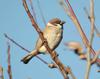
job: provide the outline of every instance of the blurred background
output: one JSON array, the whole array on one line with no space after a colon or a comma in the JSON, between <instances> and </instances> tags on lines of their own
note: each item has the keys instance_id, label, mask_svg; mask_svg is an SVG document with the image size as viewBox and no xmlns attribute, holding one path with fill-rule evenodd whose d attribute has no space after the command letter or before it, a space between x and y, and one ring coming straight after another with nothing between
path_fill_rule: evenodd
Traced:
<instances>
[{"instance_id":1,"label":"blurred background","mask_svg":"<svg viewBox=\"0 0 100 79\"><path fill-rule=\"evenodd\" d=\"M8 40L4 37L4 33L8 34L8 36L9 36L24 47L31 51L32 50L34 49L35 44L38 37L38 35L34 28L33 28L29 19L24 9L22 2L22 0L1 0L0 3L0 65L2 65L4 73L4 79L9 79L7 71L7 42ZM64 63L64 65L71 67L72 71L76 77L76 78L81 79L83 79L85 74L86 66L86 61L84 61L80 60L78 56L77 56L65 46L64 45L65 42L73 41L77 41L83 44L80 36L79 33L73 23L67 15L63 9L59 4L59 1L57 0L33 0L33 4L36 15L37 22L41 29L45 29L45 25L42 19L41 14L40 7L41 9L45 19L46 23L53 18L59 18L67 22L66 23L64 26L64 34L63 39L61 43L56 50L59 55L59 59ZM60 73L57 69L51 69L46 65L36 58L36 57L31 60L28 64L24 64L20 61L27 53L27 52L21 49L11 42L9 41L10 42L11 50L11 63L12 73L13 79L56 79L63 79L62 75ZM71 5L73 8L87 36L89 39L90 28L90 24L89 20L88 20L83 8L86 7L89 11L89 1L91 0L69 0ZM100 24L99 20L100 16L100 9L99 11L100 4L100 0L95 0L95 23L99 31L100 27L99 28ZM97 73L98 67L95 65L93 65L90 74L90 79L100 79L100 73ZM97 52L100 48L100 38L96 36L96 33L95 36L93 44L93 47ZM40 55L41 58L50 63L52 62L52 61L49 55ZM30 8L30 4L28 0L27 1L27 2Z\"/></svg>"}]
</instances>

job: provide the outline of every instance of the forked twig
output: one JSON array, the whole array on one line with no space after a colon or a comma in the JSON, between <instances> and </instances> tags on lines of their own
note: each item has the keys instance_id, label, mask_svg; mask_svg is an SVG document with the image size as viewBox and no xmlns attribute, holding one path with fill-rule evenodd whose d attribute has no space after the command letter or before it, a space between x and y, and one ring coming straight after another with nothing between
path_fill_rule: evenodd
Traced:
<instances>
[{"instance_id":1,"label":"forked twig","mask_svg":"<svg viewBox=\"0 0 100 79\"><path fill-rule=\"evenodd\" d=\"M28 15L30 20L31 20L32 25L38 33L40 38L41 38L42 42L44 42L44 45L48 51L53 61L57 64L58 68L62 74L64 78L64 79L68 79L68 75L65 70L65 67L58 58L57 55L57 53L56 52L51 50L48 45L48 43L44 37L42 32L36 23L28 8L26 1L27 0L21 0L23 1L23 5Z\"/></svg>"},{"instance_id":2,"label":"forked twig","mask_svg":"<svg viewBox=\"0 0 100 79\"><path fill-rule=\"evenodd\" d=\"M91 27L90 32L91 30L90 35L90 37L89 46L93 46L92 45L92 44L94 36L94 0L90 0L90 23ZM85 76L85 79L88 79L89 77L91 66L91 62L90 58L91 60L90 51L90 47L89 48L88 46L87 55L87 64ZM96 56L96 55L95 54L95 56Z\"/></svg>"},{"instance_id":3,"label":"forked twig","mask_svg":"<svg viewBox=\"0 0 100 79\"><path fill-rule=\"evenodd\" d=\"M94 64L95 63L97 59L100 54L100 52L99 50L91 61L91 64Z\"/></svg>"},{"instance_id":4,"label":"forked twig","mask_svg":"<svg viewBox=\"0 0 100 79\"><path fill-rule=\"evenodd\" d=\"M83 42L86 47L86 48L90 47L90 52L94 55L96 55L96 53L92 47L92 46L89 45L89 41L86 36L77 18L68 0L66 0L67 5L70 13L70 18L71 18L73 22L76 26L79 32ZM100 63L100 59L96 59L98 60L96 61Z\"/></svg>"}]
</instances>

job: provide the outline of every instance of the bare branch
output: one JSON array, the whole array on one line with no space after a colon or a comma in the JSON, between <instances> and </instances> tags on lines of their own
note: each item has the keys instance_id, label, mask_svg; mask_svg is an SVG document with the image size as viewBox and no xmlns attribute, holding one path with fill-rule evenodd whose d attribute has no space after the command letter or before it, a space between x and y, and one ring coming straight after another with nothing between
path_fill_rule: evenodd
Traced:
<instances>
[{"instance_id":1,"label":"bare branch","mask_svg":"<svg viewBox=\"0 0 100 79\"><path fill-rule=\"evenodd\" d=\"M67 6L66 5L63 0L59 0L59 3L64 10L66 13L67 11L67 15L70 16L70 13Z\"/></svg>"},{"instance_id":2,"label":"bare branch","mask_svg":"<svg viewBox=\"0 0 100 79\"><path fill-rule=\"evenodd\" d=\"M90 44L92 45L93 38L94 36L94 20L95 22L94 15L94 0L90 0L90 15L91 27L90 40Z\"/></svg>"},{"instance_id":3,"label":"bare branch","mask_svg":"<svg viewBox=\"0 0 100 79\"><path fill-rule=\"evenodd\" d=\"M76 78L73 73L70 67L68 67L67 66L66 71L69 71L67 72L71 75L72 79L76 79Z\"/></svg>"},{"instance_id":4,"label":"bare branch","mask_svg":"<svg viewBox=\"0 0 100 79\"><path fill-rule=\"evenodd\" d=\"M86 55L87 60L87 64L86 68L85 79L89 79L89 77L91 66L91 60L90 51L90 47L88 47L87 50L87 55L86 53L87 57Z\"/></svg>"},{"instance_id":5,"label":"bare branch","mask_svg":"<svg viewBox=\"0 0 100 79\"><path fill-rule=\"evenodd\" d=\"M100 36L100 32L97 28L95 24L94 27L96 33L99 38Z\"/></svg>"},{"instance_id":6,"label":"bare branch","mask_svg":"<svg viewBox=\"0 0 100 79\"><path fill-rule=\"evenodd\" d=\"M46 27L46 23L45 18L43 14L42 8L41 8L39 0L37 0L39 11L40 9L40 13L44 24Z\"/></svg>"},{"instance_id":7,"label":"bare branch","mask_svg":"<svg viewBox=\"0 0 100 79\"><path fill-rule=\"evenodd\" d=\"M37 22L36 15L33 4L32 5L32 0L29 0L32 11L33 16L36 22Z\"/></svg>"},{"instance_id":8,"label":"bare branch","mask_svg":"<svg viewBox=\"0 0 100 79\"><path fill-rule=\"evenodd\" d=\"M8 57L8 71L9 79L12 79L12 74L11 65L10 58L11 60L10 53L10 45L8 41L7 43L8 47L7 51Z\"/></svg>"},{"instance_id":9,"label":"bare branch","mask_svg":"<svg viewBox=\"0 0 100 79\"><path fill-rule=\"evenodd\" d=\"M87 67L87 74L86 79L89 79L87 78L88 76L91 64L90 61L90 53L89 55L90 51L93 55L96 55L96 53L92 47L84 32L75 14L68 0L66 0L67 5L70 13L70 16L69 16L72 20L73 22L76 26L79 32L83 42L86 47L87 48L88 48L87 56L88 60ZM92 26L92 35L91 40L92 40L94 33L94 19L91 24L92 24L93 28ZM98 59L97 60L100 64L100 59ZM93 17L95 15L92 13L91 13ZM93 12L93 10L91 11ZM92 5L93 5L93 4L92 3ZM68 14L68 13L67 12L67 14Z\"/></svg>"},{"instance_id":10,"label":"bare branch","mask_svg":"<svg viewBox=\"0 0 100 79\"><path fill-rule=\"evenodd\" d=\"M89 46L92 46L92 44L94 36L94 0L90 0L90 19L91 27L90 32L91 30L90 35L90 39ZM87 54L87 66L85 75L85 79L88 79L89 77L91 66L91 62L90 58L91 60L90 53L90 47L88 47ZM96 55L95 54L95 56L96 56Z\"/></svg>"},{"instance_id":11,"label":"bare branch","mask_svg":"<svg viewBox=\"0 0 100 79\"><path fill-rule=\"evenodd\" d=\"M23 50L29 53L30 51L19 44L11 38L6 34L4 34L6 38L19 47ZM42 62L47 65L48 63L40 57L38 56L35 57L37 58Z\"/></svg>"},{"instance_id":12,"label":"bare branch","mask_svg":"<svg viewBox=\"0 0 100 79\"><path fill-rule=\"evenodd\" d=\"M97 59L100 54L100 50L99 53L98 51L92 60L91 59L91 64L94 64L95 63Z\"/></svg>"},{"instance_id":13,"label":"bare branch","mask_svg":"<svg viewBox=\"0 0 100 79\"><path fill-rule=\"evenodd\" d=\"M62 74L64 78L64 79L68 79L68 76L65 70L65 66L61 63L57 56L57 53L56 52L51 50L48 45L48 43L44 37L42 32L36 23L28 8L26 1L27 0L23 0L23 5L28 15L30 20L31 20L32 25L38 33L39 35L39 36L43 42L45 41L44 45L48 51L52 59L53 61L54 59L54 61L58 66L58 68Z\"/></svg>"},{"instance_id":14,"label":"bare branch","mask_svg":"<svg viewBox=\"0 0 100 79\"><path fill-rule=\"evenodd\" d=\"M71 18L73 22L76 26L79 32L83 42L86 47L86 48L90 47L90 51L93 55L97 55L96 54L93 48L91 48L93 47L89 45L89 41L86 36L77 18L68 0L66 0L67 5L69 9L70 14L70 18ZM100 59L96 59L98 60L96 61L100 63Z\"/></svg>"},{"instance_id":15,"label":"bare branch","mask_svg":"<svg viewBox=\"0 0 100 79\"><path fill-rule=\"evenodd\" d=\"M4 79L3 70L3 68L0 64L0 79Z\"/></svg>"},{"instance_id":16,"label":"bare branch","mask_svg":"<svg viewBox=\"0 0 100 79\"><path fill-rule=\"evenodd\" d=\"M95 24L94 25L94 29L96 33L97 36L100 37L100 33ZM90 22L91 22L90 16L87 9L85 7L84 10Z\"/></svg>"}]
</instances>

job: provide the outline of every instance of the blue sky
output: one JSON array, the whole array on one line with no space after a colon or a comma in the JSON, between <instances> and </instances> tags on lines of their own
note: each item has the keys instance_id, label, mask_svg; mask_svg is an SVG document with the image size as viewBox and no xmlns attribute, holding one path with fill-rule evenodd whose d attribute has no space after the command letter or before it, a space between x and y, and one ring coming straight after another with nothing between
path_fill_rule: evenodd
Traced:
<instances>
[{"instance_id":1,"label":"blue sky","mask_svg":"<svg viewBox=\"0 0 100 79\"><path fill-rule=\"evenodd\" d=\"M0 3L0 45L0 65L1 63L4 69L4 73L5 79L10 79L8 78L7 69L7 52L6 54L7 48L7 43L6 45L7 38L6 40L3 34L6 33L11 37L17 41L18 43L22 45L26 48L30 50L33 50L35 45L35 43L38 37L38 35L35 30L32 26L30 21L23 7L22 2L21 0L1 0ZM62 41L58 48L55 50L58 52L60 60L67 66L69 66L71 67L73 72L78 79L83 79L85 74L86 62L81 60L71 51L66 48L63 44L65 42L74 41L78 41L82 43L82 41L76 28L70 19L66 14L58 3L58 0L38 0L40 1L40 5L43 11L43 13L45 17L46 23L51 19L57 17L61 19L66 21L66 23L64 26L64 36ZM62 75L60 73L57 69L52 69L48 68L48 66L44 64L39 60L37 58L33 58L27 65L24 64L20 61L27 53L12 43L10 41L11 49L11 63L13 75L13 79L29 79L27 78L36 79L59 79L63 79ZM88 20L83 9L83 7L87 7L89 10L89 0L69 0L85 32L87 36L88 37L89 37L90 27L89 21ZM99 11L100 4L100 0L95 0L95 22L98 28L99 30L100 28L99 26L100 24L99 20L100 16L100 9ZM34 0L33 2L37 16L37 20L38 24L42 30L44 28L44 24L41 18L41 17L37 3L37 0ZM93 64L90 75L90 79L100 79L100 73L95 72L98 70L97 66ZM98 38L95 34L95 38L93 43L93 47L96 51L99 50L100 46L100 38ZM43 59L49 62L51 62L50 56L49 55L43 56L45 55L40 55Z\"/></svg>"}]
</instances>

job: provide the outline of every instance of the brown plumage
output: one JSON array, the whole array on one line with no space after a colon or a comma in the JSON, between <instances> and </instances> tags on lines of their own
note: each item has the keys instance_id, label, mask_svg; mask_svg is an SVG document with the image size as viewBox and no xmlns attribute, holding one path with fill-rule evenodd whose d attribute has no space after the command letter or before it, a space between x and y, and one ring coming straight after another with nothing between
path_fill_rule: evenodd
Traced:
<instances>
[{"instance_id":1,"label":"brown plumage","mask_svg":"<svg viewBox=\"0 0 100 79\"><path fill-rule=\"evenodd\" d=\"M47 39L48 44L51 50L52 49L53 50L58 46L62 39L63 33L63 24L66 23L57 18L54 19L50 20L45 28L43 32L44 37ZM30 59L37 55L43 53L41 54L45 54L47 51L44 45L42 45L42 40L39 38L36 43L35 50L34 50L31 52L20 61L24 61L22 62L26 64L30 61Z\"/></svg>"}]
</instances>

